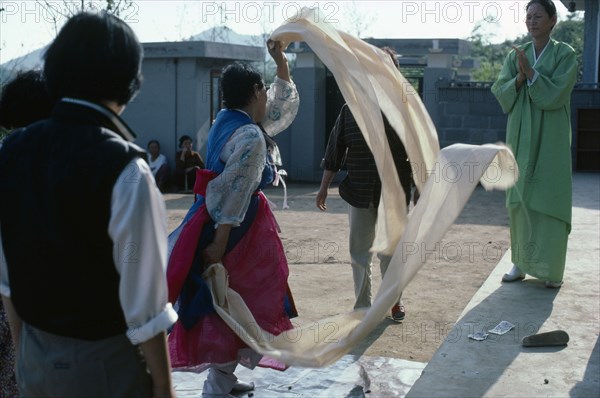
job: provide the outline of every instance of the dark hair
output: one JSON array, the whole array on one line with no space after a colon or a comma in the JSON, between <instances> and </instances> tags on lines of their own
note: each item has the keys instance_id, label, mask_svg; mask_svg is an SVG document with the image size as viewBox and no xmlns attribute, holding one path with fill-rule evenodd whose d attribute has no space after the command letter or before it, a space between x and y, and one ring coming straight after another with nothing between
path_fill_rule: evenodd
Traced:
<instances>
[{"instance_id":1,"label":"dark hair","mask_svg":"<svg viewBox=\"0 0 600 398\"><path fill-rule=\"evenodd\" d=\"M394 64L398 69L399 66L398 55L396 51L392 48L388 46L385 46L380 49L389 54Z\"/></svg>"},{"instance_id":2,"label":"dark hair","mask_svg":"<svg viewBox=\"0 0 600 398\"><path fill-rule=\"evenodd\" d=\"M42 119L49 117L53 107L53 101L51 101L47 92L43 76L40 70L31 70L20 72L3 87L0 99L0 125L8 129L23 127Z\"/></svg>"},{"instance_id":3,"label":"dark hair","mask_svg":"<svg viewBox=\"0 0 600 398\"><path fill-rule=\"evenodd\" d=\"M255 84L259 88L263 88L264 84L262 77L253 67L247 64L236 62L225 67L222 73L221 80L221 87L224 107L229 108L242 108L246 106L250 103L255 91Z\"/></svg>"},{"instance_id":4,"label":"dark hair","mask_svg":"<svg viewBox=\"0 0 600 398\"><path fill-rule=\"evenodd\" d=\"M80 13L70 18L61 30L44 55L45 60L44 73L49 93L53 98L73 97L98 102L107 100L115 101L120 105L126 105L139 90L141 83L141 65L143 50L133 31L125 22L110 14L104 12L99 14L89 13Z\"/></svg>"},{"instance_id":5,"label":"dark hair","mask_svg":"<svg viewBox=\"0 0 600 398\"><path fill-rule=\"evenodd\" d=\"M184 135L179 138L179 147L181 147L182 146L184 141L189 140L193 142L193 140L190 136L186 135Z\"/></svg>"},{"instance_id":6,"label":"dark hair","mask_svg":"<svg viewBox=\"0 0 600 398\"><path fill-rule=\"evenodd\" d=\"M155 144L159 147L160 150L160 144L158 140L153 139L153 140L148 141L147 147L148 149L150 145L154 143Z\"/></svg>"},{"instance_id":7,"label":"dark hair","mask_svg":"<svg viewBox=\"0 0 600 398\"><path fill-rule=\"evenodd\" d=\"M557 13L556 7L555 6L552 0L530 0L524 9L528 10L530 6L534 4L538 4L544 8L550 18L554 17Z\"/></svg>"}]
</instances>

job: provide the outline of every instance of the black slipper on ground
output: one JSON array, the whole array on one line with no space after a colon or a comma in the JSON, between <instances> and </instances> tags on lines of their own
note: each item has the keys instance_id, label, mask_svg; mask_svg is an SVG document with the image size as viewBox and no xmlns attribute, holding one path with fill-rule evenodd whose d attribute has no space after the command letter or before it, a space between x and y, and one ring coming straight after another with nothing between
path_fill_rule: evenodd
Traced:
<instances>
[{"instance_id":1,"label":"black slipper on ground","mask_svg":"<svg viewBox=\"0 0 600 398\"><path fill-rule=\"evenodd\" d=\"M559 346L566 345L569 340L569 336L566 331L560 330L553 331L526 336L522 339L522 345L525 347L534 347L555 346Z\"/></svg>"}]
</instances>

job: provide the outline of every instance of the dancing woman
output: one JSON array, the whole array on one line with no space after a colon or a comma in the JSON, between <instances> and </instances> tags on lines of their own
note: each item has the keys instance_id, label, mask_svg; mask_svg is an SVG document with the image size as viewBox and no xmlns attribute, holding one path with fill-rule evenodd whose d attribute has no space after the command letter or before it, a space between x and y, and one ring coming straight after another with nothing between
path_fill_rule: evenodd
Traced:
<instances>
[{"instance_id":1,"label":"dancing woman","mask_svg":"<svg viewBox=\"0 0 600 398\"><path fill-rule=\"evenodd\" d=\"M257 123L261 123L265 131L271 136L287 128L296 115L299 104L298 94L289 74L287 60L279 42L270 42L267 47L277 66L277 78L268 90L260 74L247 64L237 63L227 66L222 73L221 87L225 109L220 111L209 132L206 169L198 170L194 191L197 199L180 227L173 232L172 238L176 238L169 261L168 275L170 301L178 303L180 318L169 336L169 348L174 367L198 371L210 368L203 390L203 396L227 396L233 391L239 392L253 389L253 384L239 382L233 373L238 363L251 368L259 364L276 368L282 364L268 360L249 348L214 311L210 293L201 275L208 265L221 262L228 273L229 287L241 295L261 328L275 335L292 328L289 318L296 313L287 284L288 266L276 222L261 188L273 181L275 169L267 162L268 146L274 142L265 135Z\"/></svg>"}]
</instances>

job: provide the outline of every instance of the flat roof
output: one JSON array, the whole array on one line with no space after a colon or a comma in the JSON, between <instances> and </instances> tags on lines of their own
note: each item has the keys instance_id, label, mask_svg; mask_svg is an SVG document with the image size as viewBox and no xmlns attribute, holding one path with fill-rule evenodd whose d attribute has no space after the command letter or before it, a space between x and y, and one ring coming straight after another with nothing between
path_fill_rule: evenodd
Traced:
<instances>
[{"instance_id":1,"label":"flat roof","mask_svg":"<svg viewBox=\"0 0 600 398\"><path fill-rule=\"evenodd\" d=\"M463 55L468 55L470 52L470 44L467 40L459 39L401 39L387 38L383 39L379 38L365 38L363 40L375 46L380 47L388 46L393 48L397 51L399 55L406 56L422 56L430 54ZM312 51L305 42L293 42L287 48L286 52L295 53L311 53Z\"/></svg>"},{"instance_id":2,"label":"flat roof","mask_svg":"<svg viewBox=\"0 0 600 398\"><path fill-rule=\"evenodd\" d=\"M180 42L156 42L142 43L144 50L144 58L205 58L229 60L237 60L250 62L264 60L264 48L260 47L225 43L204 41L184 41Z\"/></svg>"}]
</instances>

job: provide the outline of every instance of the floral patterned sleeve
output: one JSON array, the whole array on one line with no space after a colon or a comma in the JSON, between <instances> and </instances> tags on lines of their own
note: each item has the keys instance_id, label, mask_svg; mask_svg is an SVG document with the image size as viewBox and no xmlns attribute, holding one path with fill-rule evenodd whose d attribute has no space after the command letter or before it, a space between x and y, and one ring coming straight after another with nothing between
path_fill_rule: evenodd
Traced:
<instances>
[{"instance_id":1,"label":"floral patterned sleeve","mask_svg":"<svg viewBox=\"0 0 600 398\"><path fill-rule=\"evenodd\" d=\"M243 221L252 195L259 185L261 179L266 157L266 145L262 133L257 125L249 124L237 129L222 150L220 157L225 164L223 172L208 184L206 192L206 204L208 212L216 225L223 224L231 224L236 227Z\"/></svg>"},{"instance_id":2,"label":"floral patterned sleeve","mask_svg":"<svg viewBox=\"0 0 600 398\"><path fill-rule=\"evenodd\" d=\"M266 118L262 123L263 127L270 136L274 136L287 128L292 122L296 116L299 106L299 95L294 82L288 82L275 76L274 81L267 92L267 109Z\"/></svg>"}]
</instances>

